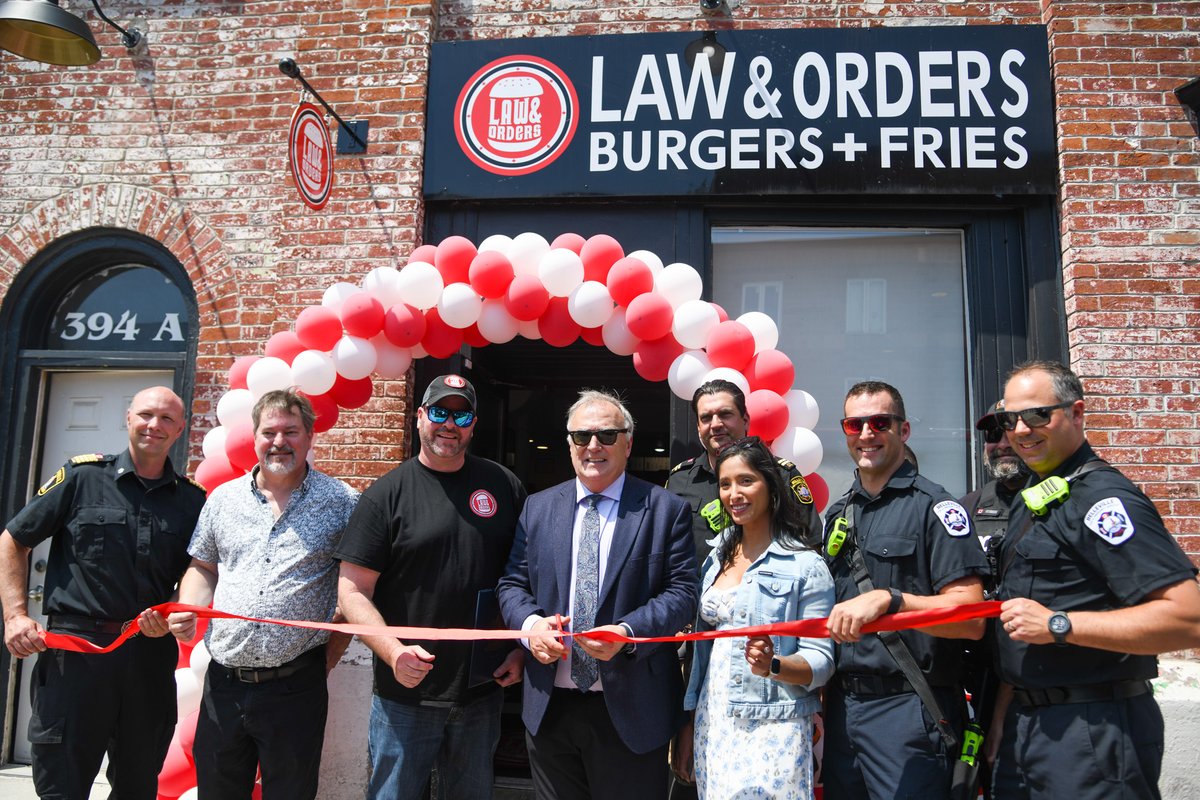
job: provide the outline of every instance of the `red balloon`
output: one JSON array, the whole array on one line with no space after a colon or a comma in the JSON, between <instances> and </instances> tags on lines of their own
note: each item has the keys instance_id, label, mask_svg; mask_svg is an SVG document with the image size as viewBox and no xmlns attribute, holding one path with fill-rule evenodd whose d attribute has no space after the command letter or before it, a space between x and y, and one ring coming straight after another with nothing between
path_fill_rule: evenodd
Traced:
<instances>
[{"instance_id":1,"label":"red balloon","mask_svg":"<svg viewBox=\"0 0 1200 800\"><path fill-rule=\"evenodd\" d=\"M615 302L620 306L628 306L631 301L638 296L653 290L654 283L652 270L641 259L626 257L615 262L608 273L607 284L610 294Z\"/></svg>"},{"instance_id":2,"label":"red balloon","mask_svg":"<svg viewBox=\"0 0 1200 800\"><path fill-rule=\"evenodd\" d=\"M718 315L719 322L724 322L730 319L729 315L721 305L714 303L709 304L717 311Z\"/></svg>"},{"instance_id":3,"label":"red balloon","mask_svg":"<svg viewBox=\"0 0 1200 800\"><path fill-rule=\"evenodd\" d=\"M549 303L549 294L537 276L524 274L515 276L507 290L504 302L507 310L516 319L522 321L530 321L539 318L545 311Z\"/></svg>"},{"instance_id":4,"label":"red balloon","mask_svg":"<svg viewBox=\"0 0 1200 800\"><path fill-rule=\"evenodd\" d=\"M331 350L341 337L343 332L341 318L332 310L323 306L315 306L304 309L297 318L295 325L296 335L306 348L321 351Z\"/></svg>"},{"instance_id":5,"label":"red balloon","mask_svg":"<svg viewBox=\"0 0 1200 800\"><path fill-rule=\"evenodd\" d=\"M777 350L765 350L752 357L744 373L749 383L751 390L766 389L783 395L792 389L795 377L794 367L787 355Z\"/></svg>"},{"instance_id":6,"label":"red balloon","mask_svg":"<svg viewBox=\"0 0 1200 800\"><path fill-rule=\"evenodd\" d=\"M246 376L250 367L261 358L258 356L244 356L236 359L229 370L228 375L228 381L231 389L244 389L248 388Z\"/></svg>"},{"instance_id":7,"label":"red balloon","mask_svg":"<svg viewBox=\"0 0 1200 800\"><path fill-rule=\"evenodd\" d=\"M158 795L170 798L177 798L185 792L196 785L196 775L194 766L180 745L177 738L173 738L158 777Z\"/></svg>"},{"instance_id":8,"label":"red balloon","mask_svg":"<svg viewBox=\"0 0 1200 800\"><path fill-rule=\"evenodd\" d=\"M406 263L419 262L434 264L436 259L437 250L437 246L431 244L427 244L418 247L413 251Z\"/></svg>"},{"instance_id":9,"label":"red balloon","mask_svg":"<svg viewBox=\"0 0 1200 800\"><path fill-rule=\"evenodd\" d=\"M469 282L473 289L484 298L493 299L503 297L514 277L514 270L508 258L502 253L495 251L487 251L476 254L469 267Z\"/></svg>"},{"instance_id":10,"label":"red balloon","mask_svg":"<svg viewBox=\"0 0 1200 800\"><path fill-rule=\"evenodd\" d=\"M603 338L603 326L592 328L582 328L580 334L581 338L592 345L601 347L605 346Z\"/></svg>"},{"instance_id":11,"label":"red balloon","mask_svg":"<svg viewBox=\"0 0 1200 800\"><path fill-rule=\"evenodd\" d=\"M319 395L304 395L310 402L316 417L314 424L314 433L320 433L330 430L337 422L339 415L337 402L327 393Z\"/></svg>"},{"instance_id":12,"label":"red balloon","mask_svg":"<svg viewBox=\"0 0 1200 800\"><path fill-rule=\"evenodd\" d=\"M471 264L477 253L475 245L469 240L461 236L451 236L441 241L437 246L433 263L442 276L445 285L458 282L467 283L469 279L469 272Z\"/></svg>"},{"instance_id":13,"label":"red balloon","mask_svg":"<svg viewBox=\"0 0 1200 800\"><path fill-rule=\"evenodd\" d=\"M612 237L605 234L599 234L589 238L578 253L584 265L584 280L606 282L609 270L616 261L624 257L624 252L620 244Z\"/></svg>"},{"instance_id":14,"label":"red balloon","mask_svg":"<svg viewBox=\"0 0 1200 800\"><path fill-rule=\"evenodd\" d=\"M646 380L656 382L666 379L672 362L684 351L683 346L677 342L673 336L669 334L654 340L640 342L633 355L633 364L636 372Z\"/></svg>"},{"instance_id":15,"label":"red balloon","mask_svg":"<svg viewBox=\"0 0 1200 800\"><path fill-rule=\"evenodd\" d=\"M419 310L409 305L402 303L397 303L385 313L383 323L383 331L388 341L397 346L408 348L417 345L425 335L427 324L425 315Z\"/></svg>"},{"instance_id":16,"label":"red balloon","mask_svg":"<svg viewBox=\"0 0 1200 800\"><path fill-rule=\"evenodd\" d=\"M745 325L733 320L718 323L709 334L705 350L710 362L715 367L727 367L741 372L753 356L755 344L753 334Z\"/></svg>"},{"instance_id":17,"label":"red balloon","mask_svg":"<svg viewBox=\"0 0 1200 800\"><path fill-rule=\"evenodd\" d=\"M766 441L772 441L786 430L789 419L789 412L786 403L778 393L765 389L759 389L750 393L746 398L747 411L750 421L747 431L748 435L758 436Z\"/></svg>"},{"instance_id":18,"label":"red balloon","mask_svg":"<svg viewBox=\"0 0 1200 800\"><path fill-rule=\"evenodd\" d=\"M195 474L195 480L203 486L209 494L220 485L244 474L245 470L240 470L231 465L226 456L220 456L207 458L198 465Z\"/></svg>"},{"instance_id":19,"label":"red balloon","mask_svg":"<svg viewBox=\"0 0 1200 800\"><path fill-rule=\"evenodd\" d=\"M461 330L464 342L474 348L480 348L488 346L491 342L480 332L477 322Z\"/></svg>"},{"instance_id":20,"label":"red balloon","mask_svg":"<svg viewBox=\"0 0 1200 800\"><path fill-rule=\"evenodd\" d=\"M340 319L343 327L348 335L369 339L380 333L383 326L385 313L381 302L366 292L359 292L348 297L343 303L340 309Z\"/></svg>"},{"instance_id":21,"label":"red balloon","mask_svg":"<svg viewBox=\"0 0 1200 800\"><path fill-rule=\"evenodd\" d=\"M582 327L571 317L568 307L568 297L556 297L551 299L546 311L538 320L538 331L546 343L556 347L566 347L578 339Z\"/></svg>"},{"instance_id":22,"label":"red balloon","mask_svg":"<svg viewBox=\"0 0 1200 800\"><path fill-rule=\"evenodd\" d=\"M290 331L282 331L272 335L267 341L264 351L266 356L278 358L290 364L299 352L307 349L299 339L296 334Z\"/></svg>"},{"instance_id":23,"label":"red balloon","mask_svg":"<svg viewBox=\"0 0 1200 800\"><path fill-rule=\"evenodd\" d=\"M829 487L823 478L818 473L812 473L804 477L807 484L812 495L814 508L819 513L824 511L829 499Z\"/></svg>"},{"instance_id":24,"label":"red balloon","mask_svg":"<svg viewBox=\"0 0 1200 800\"><path fill-rule=\"evenodd\" d=\"M248 471L258 463L258 457L254 450L255 436L252 422L247 421L236 423L228 428L225 446L225 451L230 463L243 471Z\"/></svg>"},{"instance_id":25,"label":"red balloon","mask_svg":"<svg viewBox=\"0 0 1200 800\"><path fill-rule=\"evenodd\" d=\"M574 233L568 232L558 235L550 245L550 249L568 249L579 255L586 241L581 235Z\"/></svg>"},{"instance_id":26,"label":"red balloon","mask_svg":"<svg viewBox=\"0 0 1200 800\"><path fill-rule=\"evenodd\" d=\"M626 324L632 334L643 341L658 339L670 333L674 315L674 310L669 301L661 295L651 292L636 296L629 304L626 311Z\"/></svg>"},{"instance_id":27,"label":"red balloon","mask_svg":"<svg viewBox=\"0 0 1200 800\"><path fill-rule=\"evenodd\" d=\"M436 307L429 309L426 313L426 332L420 343L426 352L435 358L447 358L459 350L463 342L463 334L461 330L450 326L442 320Z\"/></svg>"},{"instance_id":28,"label":"red balloon","mask_svg":"<svg viewBox=\"0 0 1200 800\"><path fill-rule=\"evenodd\" d=\"M358 408L366 404L371 398L373 391L373 382L371 376L355 380L347 379L338 373L333 387L327 393L341 408L350 409Z\"/></svg>"}]
</instances>

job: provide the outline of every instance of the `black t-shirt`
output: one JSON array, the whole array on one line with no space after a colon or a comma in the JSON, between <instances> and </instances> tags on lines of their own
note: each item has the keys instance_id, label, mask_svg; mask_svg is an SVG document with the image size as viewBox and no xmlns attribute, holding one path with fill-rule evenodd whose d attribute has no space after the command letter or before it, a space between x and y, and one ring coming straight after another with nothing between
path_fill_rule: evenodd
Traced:
<instances>
[{"instance_id":1,"label":"black t-shirt","mask_svg":"<svg viewBox=\"0 0 1200 800\"><path fill-rule=\"evenodd\" d=\"M505 567L526 493L520 481L507 468L486 459L468 455L464 467L450 474L429 469L416 458L409 459L376 481L361 497L334 554L336 558L380 573L372 599L388 625L474 628L479 591L494 589ZM471 644L467 642L404 641L420 645L436 657L432 669L418 687L410 689L398 683L388 665L375 658L375 691L383 698L400 702L456 702L466 695Z\"/></svg>"},{"instance_id":2,"label":"black t-shirt","mask_svg":"<svg viewBox=\"0 0 1200 800\"><path fill-rule=\"evenodd\" d=\"M151 481L138 477L128 450L116 455L88 455L72 458L40 488L37 494L6 526L17 543L30 548L52 537L45 579L45 613L79 615L114 621L129 621L147 607L168 601L191 560L186 550L206 495L202 487L175 473L168 459L162 478Z\"/></svg>"},{"instance_id":3,"label":"black t-shirt","mask_svg":"<svg viewBox=\"0 0 1200 800\"><path fill-rule=\"evenodd\" d=\"M1116 469L1100 469L1082 474L1070 483L1068 499L1031 523L1029 509L1016 502L1000 558L1001 565L1008 564L1000 580L999 600L1026 596L1055 611L1108 610L1138 605L1152 592L1193 578L1197 571L1166 528L1154 504ZM995 630L999 669L1002 679L1024 689L1086 685L1133 679L1149 679L1158 675L1155 656L1125 654L1071 645L1031 645L1013 641L1005 632ZM1086 443L1052 473L1064 478L1098 456Z\"/></svg>"}]
</instances>

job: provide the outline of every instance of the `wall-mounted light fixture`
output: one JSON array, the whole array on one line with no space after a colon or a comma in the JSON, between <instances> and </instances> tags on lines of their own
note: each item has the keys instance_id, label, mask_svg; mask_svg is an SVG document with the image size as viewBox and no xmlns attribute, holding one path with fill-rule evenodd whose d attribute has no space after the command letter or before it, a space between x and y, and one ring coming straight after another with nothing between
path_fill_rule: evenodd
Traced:
<instances>
[{"instance_id":1,"label":"wall-mounted light fixture","mask_svg":"<svg viewBox=\"0 0 1200 800\"><path fill-rule=\"evenodd\" d=\"M100 51L87 23L60 7L58 0L0 0L0 48L26 59L61 66L83 66L96 63L100 58ZM96 0L91 0L98 16L106 23L121 33L124 46L131 51L143 41L144 35L135 27L123 28L105 15Z\"/></svg>"},{"instance_id":2,"label":"wall-mounted light fixture","mask_svg":"<svg viewBox=\"0 0 1200 800\"><path fill-rule=\"evenodd\" d=\"M1173 90L1179 102L1183 106L1194 129L1200 136L1200 75Z\"/></svg>"},{"instance_id":3,"label":"wall-mounted light fixture","mask_svg":"<svg viewBox=\"0 0 1200 800\"><path fill-rule=\"evenodd\" d=\"M699 0L700 11L707 16L712 16L723 15L727 16L731 14L731 9L727 0Z\"/></svg>"}]
</instances>

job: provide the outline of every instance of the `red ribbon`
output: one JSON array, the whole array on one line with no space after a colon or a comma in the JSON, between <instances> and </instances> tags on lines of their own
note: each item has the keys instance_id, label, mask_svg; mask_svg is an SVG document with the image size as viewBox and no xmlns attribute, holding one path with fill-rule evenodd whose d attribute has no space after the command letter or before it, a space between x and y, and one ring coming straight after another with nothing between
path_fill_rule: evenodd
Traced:
<instances>
[{"instance_id":1,"label":"red ribbon","mask_svg":"<svg viewBox=\"0 0 1200 800\"><path fill-rule=\"evenodd\" d=\"M442 641L513 640L528 638L528 633L523 631L399 626L374 626L345 623L324 623L247 617L209 608L176 603L165 603L152 607L164 617L173 612L194 612L199 618L226 619L329 631L362 636L389 636L404 640ZM590 638L608 642L635 643L681 642L735 637L776 636L828 638L827 618L814 618L731 629L656 637L630 637L607 631L598 631L585 634ZM986 601L977 603L885 615L861 628L864 633L892 630L905 630L999 616L1000 601ZM138 620L134 619L110 646L100 647L77 636L43 631L41 636L48 648L85 653L106 653L114 650L140 631ZM564 631L559 637L576 635Z\"/></svg>"}]
</instances>

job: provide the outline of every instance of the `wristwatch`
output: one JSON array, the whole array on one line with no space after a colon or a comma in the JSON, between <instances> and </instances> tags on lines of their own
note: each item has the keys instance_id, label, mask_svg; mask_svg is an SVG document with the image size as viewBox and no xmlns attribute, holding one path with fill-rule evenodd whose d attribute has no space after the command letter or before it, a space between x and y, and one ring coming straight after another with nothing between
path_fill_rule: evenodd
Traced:
<instances>
[{"instance_id":1,"label":"wristwatch","mask_svg":"<svg viewBox=\"0 0 1200 800\"><path fill-rule=\"evenodd\" d=\"M1048 628L1053 637L1056 644L1061 645L1067 644L1066 638L1072 630L1072 625L1068 616L1065 612L1055 612L1048 618Z\"/></svg>"},{"instance_id":2,"label":"wristwatch","mask_svg":"<svg viewBox=\"0 0 1200 800\"><path fill-rule=\"evenodd\" d=\"M781 673L782 665L779 657L776 656L771 659L769 670L771 676L777 676Z\"/></svg>"}]
</instances>

